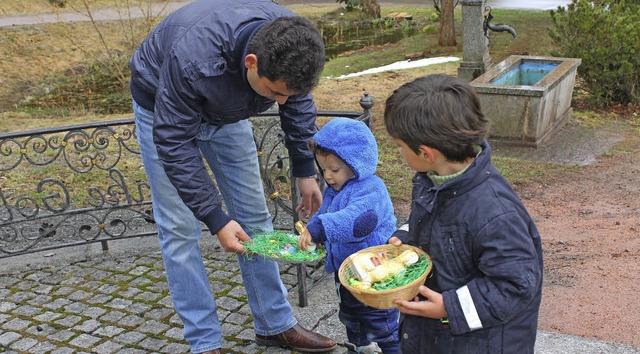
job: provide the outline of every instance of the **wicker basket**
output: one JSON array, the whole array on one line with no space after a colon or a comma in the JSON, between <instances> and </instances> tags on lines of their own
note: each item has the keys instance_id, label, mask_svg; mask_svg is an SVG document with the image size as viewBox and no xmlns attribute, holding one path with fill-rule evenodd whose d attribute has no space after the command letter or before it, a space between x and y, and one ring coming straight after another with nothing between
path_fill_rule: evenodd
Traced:
<instances>
[{"instance_id":1,"label":"wicker basket","mask_svg":"<svg viewBox=\"0 0 640 354\"><path fill-rule=\"evenodd\" d=\"M420 277L408 284L397 288L381 290L355 288L349 284L349 279L354 278L356 273L353 267L353 263L351 258L347 258L342 264L338 272L340 283L361 302L369 306L380 309L387 309L397 307L392 301L399 299L412 300L418 294L420 285L424 284L426 278L432 268L431 260L427 253L416 247L404 244L400 246L386 245L374 246L358 251L357 253L371 252L376 253L383 252L388 259L395 258L403 252L410 249L416 252L420 257L425 256L427 260L427 269Z\"/></svg>"}]
</instances>

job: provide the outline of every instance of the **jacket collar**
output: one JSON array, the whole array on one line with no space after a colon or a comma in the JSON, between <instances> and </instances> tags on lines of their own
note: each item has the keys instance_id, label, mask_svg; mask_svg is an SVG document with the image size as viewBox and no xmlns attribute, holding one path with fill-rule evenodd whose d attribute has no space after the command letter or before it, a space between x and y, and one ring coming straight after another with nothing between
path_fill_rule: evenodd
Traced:
<instances>
[{"instance_id":1,"label":"jacket collar","mask_svg":"<svg viewBox=\"0 0 640 354\"><path fill-rule=\"evenodd\" d=\"M245 83L247 83L246 75L247 69L244 64L244 60L248 53L248 47L251 40L255 34L261 27L268 22L265 20L261 20L248 23L240 29L239 33L236 39L234 53L234 61L238 64L241 69L244 79Z\"/></svg>"},{"instance_id":2,"label":"jacket collar","mask_svg":"<svg viewBox=\"0 0 640 354\"><path fill-rule=\"evenodd\" d=\"M423 190L414 202L420 205L430 213L437 203L437 197L442 194L448 199L462 195L481 184L495 172L491 163L491 148L486 140L481 143L482 151L474 160L463 174L436 187L426 173L417 173L413 179L413 183L422 186Z\"/></svg>"}]
</instances>

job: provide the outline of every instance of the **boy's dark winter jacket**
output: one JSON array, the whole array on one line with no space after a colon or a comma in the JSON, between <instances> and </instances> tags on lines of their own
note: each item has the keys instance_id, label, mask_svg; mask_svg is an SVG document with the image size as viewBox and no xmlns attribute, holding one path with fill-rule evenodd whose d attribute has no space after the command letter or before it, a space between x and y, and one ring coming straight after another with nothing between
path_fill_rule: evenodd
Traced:
<instances>
[{"instance_id":1,"label":"boy's dark winter jacket","mask_svg":"<svg viewBox=\"0 0 640 354\"><path fill-rule=\"evenodd\" d=\"M439 320L407 315L402 318L400 335L403 340L403 351L413 353L533 353L536 336L542 285L543 267L541 239L532 219L516 194L507 182L492 165L490 147L485 141L482 151L463 174L439 186L435 186L425 173L417 173L414 178L413 202L407 231L402 228L396 234L403 242L420 247L432 256L433 272L424 285L435 291L442 293L448 317L448 325Z\"/></svg>"}]
</instances>

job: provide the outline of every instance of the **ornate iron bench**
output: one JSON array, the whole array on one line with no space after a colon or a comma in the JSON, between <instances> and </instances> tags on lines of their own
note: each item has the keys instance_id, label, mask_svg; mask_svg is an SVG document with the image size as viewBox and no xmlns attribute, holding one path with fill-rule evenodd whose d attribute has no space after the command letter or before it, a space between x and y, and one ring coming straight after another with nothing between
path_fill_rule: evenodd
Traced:
<instances>
[{"instance_id":1,"label":"ornate iron bench","mask_svg":"<svg viewBox=\"0 0 640 354\"><path fill-rule=\"evenodd\" d=\"M109 241L157 235L152 212L150 194L139 155L133 118L0 134L0 258L15 257L26 254L95 243L100 243L104 251L109 250ZM298 217L294 209L299 202L297 189L292 177L283 134L280 129L277 111L268 111L251 118L260 156L261 174L276 229L292 230ZM321 262L281 266L282 273L296 268L300 307L307 306L307 289L315 284L324 274ZM359 100L363 111L318 111L318 118L346 117L361 120L370 125L373 100L366 94Z\"/></svg>"}]
</instances>

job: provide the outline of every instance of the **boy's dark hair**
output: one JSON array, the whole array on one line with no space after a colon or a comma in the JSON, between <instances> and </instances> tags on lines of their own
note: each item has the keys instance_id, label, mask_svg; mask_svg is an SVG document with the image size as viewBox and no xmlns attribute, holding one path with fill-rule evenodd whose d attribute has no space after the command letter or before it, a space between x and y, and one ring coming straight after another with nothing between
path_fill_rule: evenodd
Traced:
<instances>
[{"instance_id":1,"label":"boy's dark hair","mask_svg":"<svg viewBox=\"0 0 640 354\"><path fill-rule=\"evenodd\" d=\"M272 81L284 81L288 89L300 94L310 92L317 84L325 63L325 57L323 39L316 27L310 20L299 16L278 18L261 27L255 34L249 44L248 53L257 55L258 61L258 75Z\"/></svg>"},{"instance_id":2,"label":"boy's dark hair","mask_svg":"<svg viewBox=\"0 0 640 354\"><path fill-rule=\"evenodd\" d=\"M442 74L435 74L416 79L397 88L385 102L384 123L389 134L394 138L402 141L415 152L419 153L419 146L423 145L438 149L449 161L462 162L471 157L476 157L478 147L486 137L489 129L489 123L482 112L478 96L470 84L461 79Z\"/></svg>"}]
</instances>

